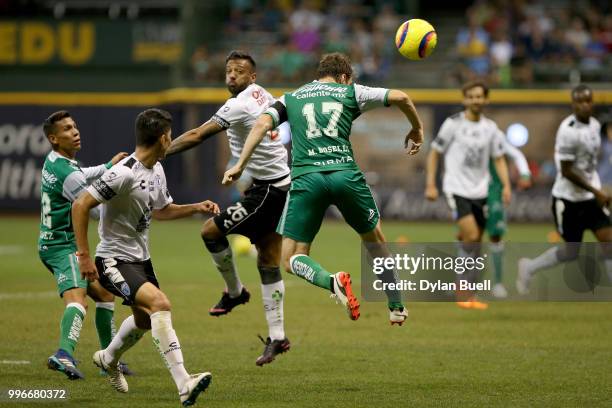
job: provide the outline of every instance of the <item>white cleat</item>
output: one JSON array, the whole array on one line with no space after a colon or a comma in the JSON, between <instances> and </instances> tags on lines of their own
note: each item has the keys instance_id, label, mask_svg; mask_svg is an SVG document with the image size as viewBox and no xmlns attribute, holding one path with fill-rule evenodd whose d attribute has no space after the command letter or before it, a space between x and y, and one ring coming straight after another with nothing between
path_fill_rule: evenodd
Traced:
<instances>
[{"instance_id":1,"label":"white cleat","mask_svg":"<svg viewBox=\"0 0 612 408\"><path fill-rule=\"evenodd\" d=\"M190 375L190 377L184 385L179 393L180 400L183 406L187 407L193 405L196 401L197 398L200 393L205 391L211 383L212 377L211 373L207 372L203 373Z\"/></svg>"},{"instance_id":2,"label":"white cleat","mask_svg":"<svg viewBox=\"0 0 612 408\"><path fill-rule=\"evenodd\" d=\"M100 350L95 352L93 356L93 361L96 366L103 370L107 372L110 383L115 390L122 393L128 393L128 384L123 374L119 368L119 363L112 365L106 362L104 358L104 350Z\"/></svg>"},{"instance_id":3,"label":"white cleat","mask_svg":"<svg viewBox=\"0 0 612 408\"><path fill-rule=\"evenodd\" d=\"M396 325L402 326L408 316L408 312L406 308L402 307L401 309L396 309L390 310L390 315L389 317L391 326L392 325Z\"/></svg>"},{"instance_id":4,"label":"white cleat","mask_svg":"<svg viewBox=\"0 0 612 408\"><path fill-rule=\"evenodd\" d=\"M528 264L531 260L527 258L521 258L518 262L518 270L516 282L516 289L520 295L527 295L529 292L529 287L532 277L532 276L528 268Z\"/></svg>"},{"instance_id":5,"label":"white cleat","mask_svg":"<svg viewBox=\"0 0 612 408\"><path fill-rule=\"evenodd\" d=\"M493 296L500 299L507 298L508 294L507 290L503 284L502 283L498 283L493 286L492 293Z\"/></svg>"},{"instance_id":6,"label":"white cleat","mask_svg":"<svg viewBox=\"0 0 612 408\"><path fill-rule=\"evenodd\" d=\"M360 315L359 307L360 308L359 303L352 290L350 274L341 271L333 275L334 293L330 296L336 299L336 301L341 303L346 308L348 315L351 320L357 320Z\"/></svg>"}]
</instances>

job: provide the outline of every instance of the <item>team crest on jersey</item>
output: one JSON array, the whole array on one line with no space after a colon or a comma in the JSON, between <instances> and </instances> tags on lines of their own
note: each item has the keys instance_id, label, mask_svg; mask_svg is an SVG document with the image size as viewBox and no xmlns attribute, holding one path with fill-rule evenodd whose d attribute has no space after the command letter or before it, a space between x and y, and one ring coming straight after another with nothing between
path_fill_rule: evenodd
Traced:
<instances>
[{"instance_id":1,"label":"team crest on jersey","mask_svg":"<svg viewBox=\"0 0 612 408\"><path fill-rule=\"evenodd\" d=\"M127 283L125 282L123 282L120 286L120 290L123 295L127 297L130 296L131 291Z\"/></svg>"},{"instance_id":2,"label":"team crest on jersey","mask_svg":"<svg viewBox=\"0 0 612 408\"><path fill-rule=\"evenodd\" d=\"M369 209L369 214L368 221L371 221L374 217L376 214L375 210L371 209Z\"/></svg>"}]
</instances>

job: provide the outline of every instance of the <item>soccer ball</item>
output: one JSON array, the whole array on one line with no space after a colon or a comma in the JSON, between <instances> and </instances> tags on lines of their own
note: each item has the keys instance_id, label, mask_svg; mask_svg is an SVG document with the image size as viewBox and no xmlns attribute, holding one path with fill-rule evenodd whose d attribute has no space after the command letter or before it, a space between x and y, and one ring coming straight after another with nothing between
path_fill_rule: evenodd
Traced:
<instances>
[{"instance_id":1,"label":"soccer ball","mask_svg":"<svg viewBox=\"0 0 612 408\"><path fill-rule=\"evenodd\" d=\"M417 60L424 59L432 53L437 43L437 35L435 30L431 24L424 20L420 19L412 19L401 24L396 33L395 42L399 52L405 57L411 60Z\"/></svg>"},{"instance_id":2,"label":"soccer ball","mask_svg":"<svg viewBox=\"0 0 612 408\"><path fill-rule=\"evenodd\" d=\"M256 251L254 247L246 236L237 235L233 237L232 244L232 249L235 254L239 256L253 256L254 252L256 256Z\"/></svg>"}]
</instances>

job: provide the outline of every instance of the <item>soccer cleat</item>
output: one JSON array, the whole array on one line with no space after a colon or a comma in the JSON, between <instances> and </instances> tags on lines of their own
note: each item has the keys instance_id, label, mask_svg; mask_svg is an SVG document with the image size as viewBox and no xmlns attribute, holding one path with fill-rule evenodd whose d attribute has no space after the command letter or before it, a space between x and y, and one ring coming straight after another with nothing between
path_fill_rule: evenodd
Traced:
<instances>
[{"instance_id":1,"label":"soccer cleat","mask_svg":"<svg viewBox=\"0 0 612 408\"><path fill-rule=\"evenodd\" d=\"M47 361L47 367L52 370L63 372L70 380L74 380L81 379L85 378L83 374L76 368L76 363L72 356L68 353L62 349L58 349L56 353L49 357Z\"/></svg>"},{"instance_id":2,"label":"soccer cleat","mask_svg":"<svg viewBox=\"0 0 612 408\"><path fill-rule=\"evenodd\" d=\"M209 314L212 316L219 316L224 315L232 311L233 308L239 305L248 303L251 295L245 287L243 287L241 292L238 297L232 298L229 295L229 293L224 291L220 300L216 305L209 309Z\"/></svg>"},{"instance_id":3,"label":"soccer cleat","mask_svg":"<svg viewBox=\"0 0 612 408\"><path fill-rule=\"evenodd\" d=\"M264 343L265 346L262 355L257 358L256 363L257 366L262 366L272 362L278 354L280 354L290 350L290 343L287 337L281 340L276 340L272 341L269 336L265 341L261 336L259 336L260 340Z\"/></svg>"},{"instance_id":4,"label":"soccer cleat","mask_svg":"<svg viewBox=\"0 0 612 408\"><path fill-rule=\"evenodd\" d=\"M119 369L124 375L125 376L132 376L136 374L128 367L128 364L123 362L119 361L119 366L118 364ZM104 369L100 369L100 374L101 376L105 376L108 374L107 373Z\"/></svg>"},{"instance_id":5,"label":"soccer cleat","mask_svg":"<svg viewBox=\"0 0 612 408\"><path fill-rule=\"evenodd\" d=\"M187 407L193 405L200 393L206 390L210 384L212 377L211 373L205 372L206 373L196 374L191 375L188 381L184 384L179 393L180 400L183 406Z\"/></svg>"},{"instance_id":6,"label":"soccer cleat","mask_svg":"<svg viewBox=\"0 0 612 408\"><path fill-rule=\"evenodd\" d=\"M529 293L529 287L532 277L527 267L527 265L530 260L527 258L521 258L518 262L518 270L516 282L516 289L520 295L525 295Z\"/></svg>"},{"instance_id":7,"label":"soccer cleat","mask_svg":"<svg viewBox=\"0 0 612 408\"><path fill-rule=\"evenodd\" d=\"M93 361L96 366L106 371L108 374L109 381L112 387L117 391L123 393L128 393L128 384L126 380L122 371L121 371L118 363L114 366L108 363L104 359L104 354L103 350L99 350L94 353L93 357Z\"/></svg>"},{"instance_id":8,"label":"soccer cleat","mask_svg":"<svg viewBox=\"0 0 612 408\"><path fill-rule=\"evenodd\" d=\"M360 315L359 309L360 305L352 290L350 274L341 271L333 275L333 287L334 293L330 296L341 303L346 307L350 320L357 320Z\"/></svg>"},{"instance_id":9,"label":"soccer cleat","mask_svg":"<svg viewBox=\"0 0 612 408\"><path fill-rule=\"evenodd\" d=\"M456 303L458 307L465 309L471 309L471 305L472 306L470 301L457 301Z\"/></svg>"},{"instance_id":10,"label":"soccer cleat","mask_svg":"<svg viewBox=\"0 0 612 408\"><path fill-rule=\"evenodd\" d=\"M393 325L397 325L402 326L408 316L408 312L406 308L405 307L401 307L401 308L390 309L390 324Z\"/></svg>"},{"instance_id":11,"label":"soccer cleat","mask_svg":"<svg viewBox=\"0 0 612 408\"><path fill-rule=\"evenodd\" d=\"M469 302L471 303L471 309L478 310L487 310L489 306L488 305L487 303L479 301L475 299L473 299Z\"/></svg>"},{"instance_id":12,"label":"soccer cleat","mask_svg":"<svg viewBox=\"0 0 612 408\"><path fill-rule=\"evenodd\" d=\"M492 293L492 295L496 298L501 298L499 299L507 298L508 294L508 293L505 287L502 283L498 283L493 286Z\"/></svg>"}]
</instances>

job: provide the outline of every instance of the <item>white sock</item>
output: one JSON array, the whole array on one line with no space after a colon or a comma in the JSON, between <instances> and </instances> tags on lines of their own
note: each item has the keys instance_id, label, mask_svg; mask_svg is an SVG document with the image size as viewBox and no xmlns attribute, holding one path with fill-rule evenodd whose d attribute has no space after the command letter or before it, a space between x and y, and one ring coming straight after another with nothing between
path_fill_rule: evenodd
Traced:
<instances>
[{"instance_id":1,"label":"white sock","mask_svg":"<svg viewBox=\"0 0 612 408\"><path fill-rule=\"evenodd\" d=\"M161 356L170 372L173 379L180 393L185 382L189 379L189 375L184 367L183 361L183 357L179 341L172 326L170 311L161 311L151 314L151 328L153 340Z\"/></svg>"},{"instance_id":2,"label":"white sock","mask_svg":"<svg viewBox=\"0 0 612 408\"><path fill-rule=\"evenodd\" d=\"M269 337L273 340L281 340L285 339L284 322L283 305L285 293L285 289L283 280L270 284L261 284L262 296L266 318L269 329Z\"/></svg>"},{"instance_id":3,"label":"white sock","mask_svg":"<svg viewBox=\"0 0 612 408\"><path fill-rule=\"evenodd\" d=\"M138 328L135 323L134 316L130 314L122 323L116 335L112 338L111 342L104 351L104 361L109 362L109 364L114 365L118 362L121 356L125 352L139 341L148 330Z\"/></svg>"},{"instance_id":4,"label":"white sock","mask_svg":"<svg viewBox=\"0 0 612 408\"><path fill-rule=\"evenodd\" d=\"M539 270L551 267L560 263L560 262L557 256L558 247L552 247L547 250L537 257L529 260L527 264L528 272L531 274L533 274Z\"/></svg>"},{"instance_id":5,"label":"white sock","mask_svg":"<svg viewBox=\"0 0 612 408\"><path fill-rule=\"evenodd\" d=\"M217 253L211 253L215 266L222 276L225 282L229 296L233 298L238 297L241 293L243 286L237 273L232 253L231 247L229 247Z\"/></svg>"}]
</instances>

